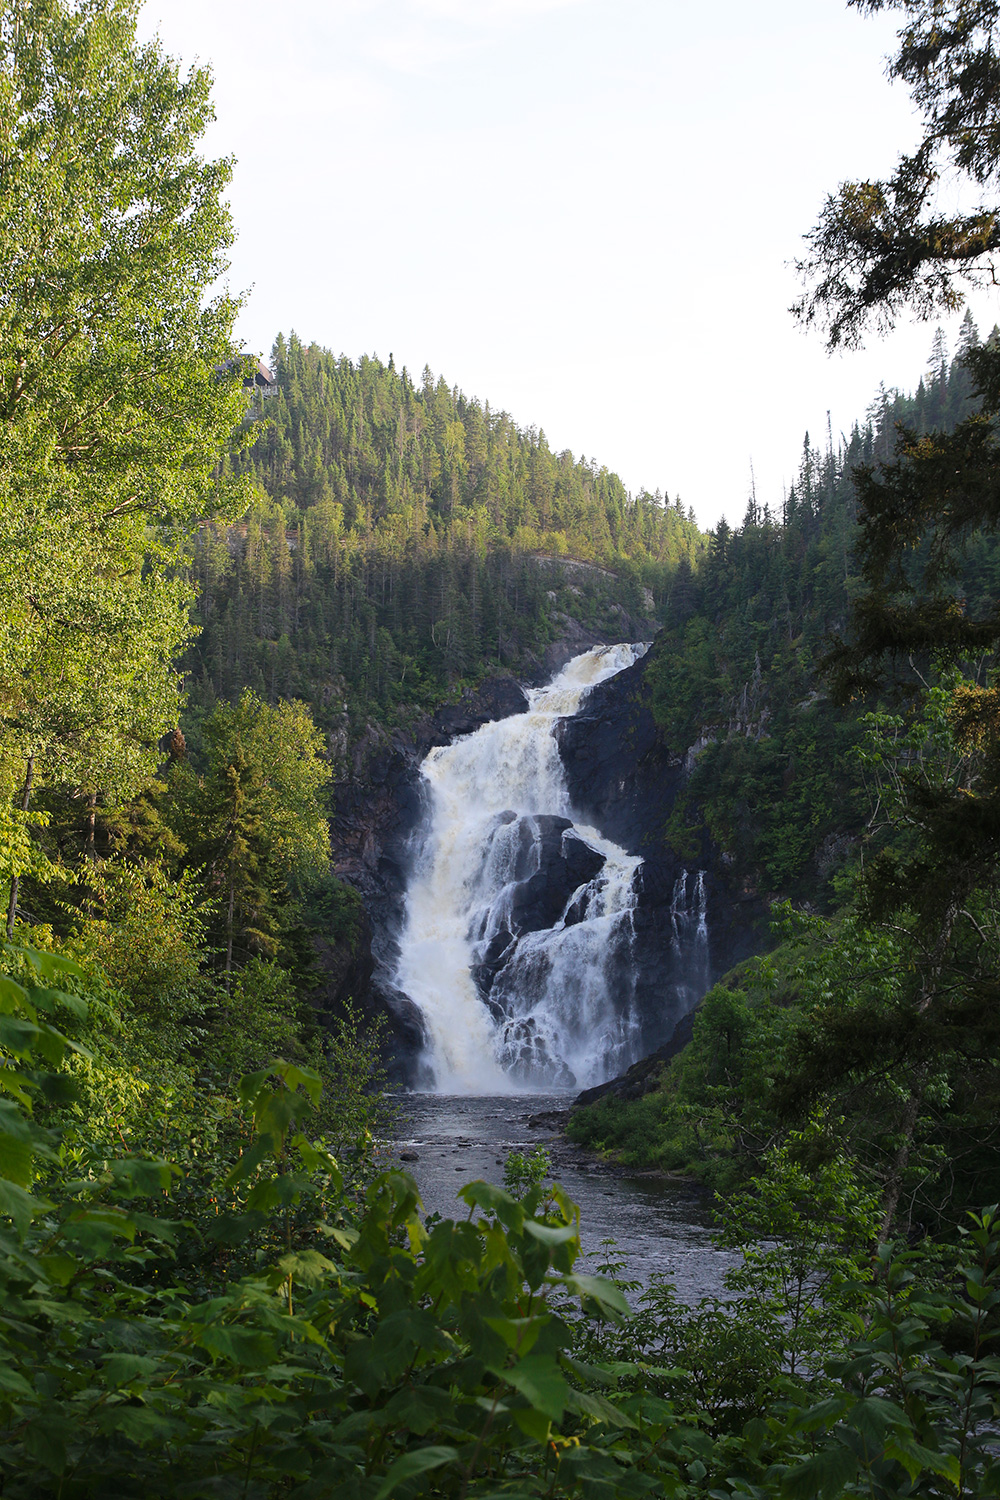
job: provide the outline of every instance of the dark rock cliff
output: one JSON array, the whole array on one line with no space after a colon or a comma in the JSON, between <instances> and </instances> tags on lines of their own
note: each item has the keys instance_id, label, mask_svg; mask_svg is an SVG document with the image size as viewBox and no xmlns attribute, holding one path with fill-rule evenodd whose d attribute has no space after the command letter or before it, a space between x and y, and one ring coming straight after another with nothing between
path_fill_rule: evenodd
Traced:
<instances>
[{"instance_id":1,"label":"dark rock cliff","mask_svg":"<svg viewBox=\"0 0 1000 1500\"><path fill-rule=\"evenodd\" d=\"M719 854L707 844L687 868L665 844L664 831L687 773L683 762L668 755L660 742L650 708L643 659L590 692L579 714L557 725L558 744L579 818L643 859L634 922L634 970L638 976L632 1000L644 1051L668 1048L676 1028L719 974L764 945L764 904L734 889ZM487 723L526 710L525 692L511 676L498 676L401 734L370 727L352 747L344 774L336 786L332 835L334 871L360 893L364 908L363 928L349 957L328 947L319 954L327 980L319 1002L333 1011L348 995L367 1012L387 1018L395 1078L413 1083L413 1067L424 1038L418 1009L393 984L406 883L425 802L420 766L427 752ZM516 924L524 932L552 924L575 887L593 875L597 855L578 840L564 841L566 820L553 818L542 828L544 848L538 876L524 882ZM574 636L555 644L552 663L538 666L541 680L593 642ZM504 943L498 942L476 977L487 1003L494 977L504 962Z\"/></svg>"},{"instance_id":2,"label":"dark rock cliff","mask_svg":"<svg viewBox=\"0 0 1000 1500\"><path fill-rule=\"evenodd\" d=\"M719 852L706 839L696 861L681 862L664 840L670 815L689 772L684 760L669 755L660 740L650 706L650 694L645 680L646 658L642 658L630 668L592 689L575 718L563 720L555 730L574 805L584 820L644 861L639 874L639 899L635 917L636 1000L650 1052L669 1047L676 1027L710 985L733 965L766 945L766 905L757 895L747 895L732 882Z\"/></svg>"}]
</instances>

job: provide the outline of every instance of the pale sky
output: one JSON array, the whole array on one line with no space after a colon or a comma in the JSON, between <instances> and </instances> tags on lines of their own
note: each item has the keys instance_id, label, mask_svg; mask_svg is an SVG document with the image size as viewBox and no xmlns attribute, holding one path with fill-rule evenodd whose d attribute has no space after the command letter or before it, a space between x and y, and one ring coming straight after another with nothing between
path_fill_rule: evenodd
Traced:
<instances>
[{"instance_id":1,"label":"pale sky","mask_svg":"<svg viewBox=\"0 0 1000 1500\"><path fill-rule=\"evenodd\" d=\"M935 324L908 324L860 352L827 357L819 335L801 332L786 310L800 290L792 265L827 193L845 178L883 174L917 135L906 90L884 79L894 17L864 18L840 0L721 0L709 7L673 0L283 0L146 0L141 30L158 32L171 55L212 65L217 118L205 149L238 158L230 201L239 237L232 258L231 285L250 293L238 327L246 348L266 357L277 331L290 331L342 354L390 356L418 377L424 366L527 426L541 426L554 450L570 449L619 472L628 487L679 493L705 527L744 515L753 462L758 499L777 508L795 474L804 431L824 441L829 409L835 437L865 411L880 383L912 389L926 364ZM982 332L1000 319L1000 305L983 294L972 305ZM958 319L943 324L952 346Z\"/></svg>"}]
</instances>

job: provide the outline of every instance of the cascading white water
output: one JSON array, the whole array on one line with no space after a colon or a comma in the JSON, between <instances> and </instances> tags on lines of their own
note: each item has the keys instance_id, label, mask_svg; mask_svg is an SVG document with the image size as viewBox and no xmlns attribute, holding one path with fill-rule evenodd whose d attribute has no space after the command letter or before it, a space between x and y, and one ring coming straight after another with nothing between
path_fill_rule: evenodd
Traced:
<instances>
[{"instance_id":1,"label":"cascading white water","mask_svg":"<svg viewBox=\"0 0 1000 1500\"><path fill-rule=\"evenodd\" d=\"M586 1086L632 1062L638 1027L631 1009L631 913L635 905L634 877L641 862L591 828L575 824L553 729L557 719L575 714L587 690L638 660L647 646L630 644L592 650L572 660L547 687L530 691L528 712L491 723L426 757L422 769L430 790L430 817L408 892L396 983L420 1008L428 1035L427 1058L438 1090L455 1093L494 1093L522 1086ZM548 920L524 918L527 899L558 904ZM550 864L554 853L561 882L549 883L541 867L543 851Z\"/></svg>"},{"instance_id":2,"label":"cascading white water","mask_svg":"<svg viewBox=\"0 0 1000 1500\"><path fill-rule=\"evenodd\" d=\"M688 954L687 975L688 983L683 986L691 1009L708 987L710 968L707 916L707 896L704 871L697 871L693 876L684 868L675 882L670 909L671 931L671 947L679 959L684 948Z\"/></svg>"}]
</instances>

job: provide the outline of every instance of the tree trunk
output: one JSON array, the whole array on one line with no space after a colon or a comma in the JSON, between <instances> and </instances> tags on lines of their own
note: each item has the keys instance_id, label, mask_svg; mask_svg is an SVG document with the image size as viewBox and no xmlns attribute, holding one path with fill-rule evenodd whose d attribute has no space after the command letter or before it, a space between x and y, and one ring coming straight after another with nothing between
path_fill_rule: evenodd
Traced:
<instances>
[{"instance_id":1,"label":"tree trunk","mask_svg":"<svg viewBox=\"0 0 1000 1500\"><path fill-rule=\"evenodd\" d=\"M920 1067L905 1106L901 1123L901 1142L895 1154L883 1196L883 1214L878 1237L879 1244L885 1244L890 1237L901 1194L903 1179L909 1160L914 1133L926 1087L927 1071L925 1067Z\"/></svg>"},{"instance_id":2,"label":"tree trunk","mask_svg":"<svg viewBox=\"0 0 1000 1500\"><path fill-rule=\"evenodd\" d=\"M89 796L86 823L85 848L85 858L89 866L96 860L95 848L95 832L97 795L95 791ZM93 890L88 884L84 910L88 919L92 918L94 909Z\"/></svg>"},{"instance_id":3,"label":"tree trunk","mask_svg":"<svg viewBox=\"0 0 1000 1500\"><path fill-rule=\"evenodd\" d=\"M924 1061L916 1068L912 1087L900 1120L901 1140L894 1157L883 1195L883 1215L879 1233L879 1243L885 1243L890 1237L901 1194L903 1179L909 1161L915 1129L928 1082L929 1063ZM936 994L955 923L960 909L960 899L952 900L943 914L940 927L923 976L915 1015L923 1015L930 1007ZM968 894L963 891L962 900Z\"/></svg>"},{"instance_id":4,"label":"tree trunk","mask_svg":"<svg viewBox=\"0 0 1000 1500\"><path fill-rule=\"evenodd\" d=\"M230 873L227 918L227 943L225 973L226 977L226 987L229 988L232 968L234 913L235 891L235 875L231 869Z\"/></svg>"},{"instance_id":5,"label":"tree trunk","mask_svg":"<svg viewBox=\"0 0 1000 1500\"><path fill-rule=\"evenodd\" d=\"M19 877L14 875L11 880L7 919L6 934L8 941L12 938L17 909L17 903L19 887ZM30 754L27 760L26 774L23 788L21 810L26 813L29 808L33 780L34 754Z\"/></svg>"}]
</instances>

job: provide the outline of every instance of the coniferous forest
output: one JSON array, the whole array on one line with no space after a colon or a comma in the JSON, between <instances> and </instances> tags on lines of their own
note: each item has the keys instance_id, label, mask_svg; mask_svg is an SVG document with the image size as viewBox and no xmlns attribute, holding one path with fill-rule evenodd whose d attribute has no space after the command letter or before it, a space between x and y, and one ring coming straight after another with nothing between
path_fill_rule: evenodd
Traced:
<instances>
[{"instance_id":1,"label":"coniferous forest","mask_svg":"<svg viewBox=\"0 0 1000 1500\"><path fill-rule=\"evenodd\" d=\"M293 696L308 701L318 723L332 723L347 703L356 720L369 711L385 721L437 704L453 690L498 669L531 670L532 652L555 634L549 617L561 602L548 597L565 587L561 559L588 563L584 604L576 593L572 607L600 620L615 606L646 614L665 598L680 562L693 566L706 546L692 516L658 494L630 498L617 476L565 453L553 454L540 431L520 432L505 413L495 413L424 371L420 384L372 358L354 363L302 343L294 335L275 344L271 363L281 395L268 403L266 429L234 469L252 488L252 503L238 524L207 524L195 539L189 574L197 589L199 633L187 660L192 703L207 706L249 685L268 698Z\"/></svg>"},{"instance_id":2,"label":"coniferous forest","mask_svg":"<svg viewBox=\"0 0 1000 1500\"><path fill-rule=\"evenodd\" d=\"M955 350L938 337L916 393L881 392L848 436L805 438L795 485L705 536L676 497L628 494L619 479L437 379L278 336L266 400L232 340L237 303L215 289L234 235L225 200L231 165L203 157L211 79L137 40L133 0L13 0L0 7L0 871L5 904L0 1006L0 1492L19 1497L600 1497L974 1497L1000 1494L998 1111L1000 1104L1000 705L993 667L998 641L1000 339L965 321ZM398 732L497 673L535 682L567 622L617 640L638 621L661 625L644 668L663 764L691 763L668 826L651 831L683 859L705 847L772 906L772 945L707 993L688 1044L629 1098L613 1094L573 1114L569 1132L604 1156L718 1189L719 1243L732 1254L724 1294L688 1308L666 1282L630 1284L625 1244L598 1274L582 1269L579 1214L540 1153L508 1157L503 1185L464 1183L459 1218L425 1215L416 1179L394 1158L383 1031L357 1006L318 1007L317 941L354 953L363 923L359 897L331 871L331 788L349 747L373 730ZM837 348L909 309L953 310L962 277L991 276L998 209L941 216L933 186L950 172L995 195L1000 155L999 5L992 0L857 0L900 19L893 74L910 88L925 136L884 182L841 185L808 238L799 318Z\"/></svg>"}]
</instances>

